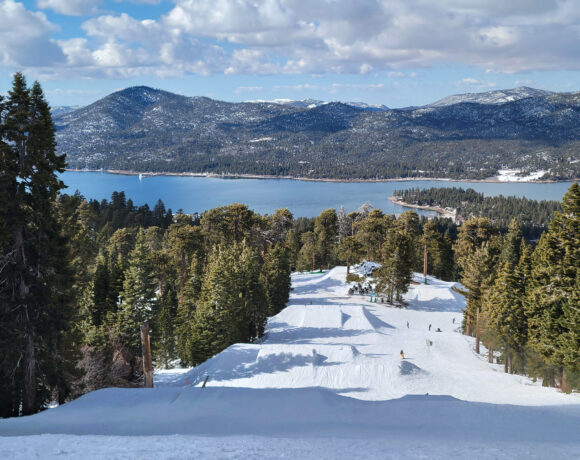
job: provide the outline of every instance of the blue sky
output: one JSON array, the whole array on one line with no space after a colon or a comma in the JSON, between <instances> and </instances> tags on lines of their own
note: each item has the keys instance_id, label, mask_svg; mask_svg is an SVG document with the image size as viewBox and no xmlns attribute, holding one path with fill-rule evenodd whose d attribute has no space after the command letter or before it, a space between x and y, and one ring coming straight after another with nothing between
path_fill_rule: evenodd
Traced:
<instances>
[{"instance_id":1,"label":"blue sky","mask_svg":"<svg viewBox=\"0 0 580 460\"><path fill-rule=\"evenodd\" d=\"M142 84L190 96L199 95L231 101L285 98L358 101L395 107L426 104L451 94L527 86L554 91L576 91L580 90L580 2L573 0L168 0L0 0L0 93L9 89L12 74L18 70L41 82L52 105L85 105L121 88Z\"/></svg>"}]
</instances>

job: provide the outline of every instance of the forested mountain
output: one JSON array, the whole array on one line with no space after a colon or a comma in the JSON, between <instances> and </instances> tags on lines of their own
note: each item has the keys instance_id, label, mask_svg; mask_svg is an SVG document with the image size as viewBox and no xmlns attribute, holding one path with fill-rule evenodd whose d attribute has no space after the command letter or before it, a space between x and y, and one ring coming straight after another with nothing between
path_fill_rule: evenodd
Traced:
<instances>
[{"instance_id":1,"label":"forested mountain","mask_svg":"<svg viewBox=\"0 0 580 460\"><path fill-rule=\"evenodd\" d=\"M59 153L65 153L70 168L121 169L148 172L204 172L238 174L287 175L317 178L367 179L405 177L486 178L497 174L498 170L508 168L528 172L542 170L549 171L545 178L558 179L580 177L580 93L554 93L526 88L473 95L454 96L425 107L401 109L380 109L340 103L314 104L297 104L265 102L228 103L201 97L186 97L146 87L133 87L112 94L86 107L55 117Z\"/></svg>"}]
</instances>

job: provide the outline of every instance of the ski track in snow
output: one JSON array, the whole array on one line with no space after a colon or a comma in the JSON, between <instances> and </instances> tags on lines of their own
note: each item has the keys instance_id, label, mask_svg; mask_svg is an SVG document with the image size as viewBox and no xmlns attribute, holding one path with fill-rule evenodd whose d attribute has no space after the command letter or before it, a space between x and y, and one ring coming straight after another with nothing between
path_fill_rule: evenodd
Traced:
<instances>
[{"instance_id":1,"label":"ski track in snow","mask_svg":"<svg viewBox=\"0 0 580 460\"><path fill-rule=\"evenodd\" d=\"M453 288L460 285L429 278L427 284L413 284L406 295L407 309L370 302L369 296L347 295L346 268L338 267L322 274L292 274L293 291L287 308L269 320L267 334L259 344L235 344L196 368L161 371L156 374L156 390L107 389L94 392L63 406L29 417L0 421L0 458L189 458L195 456L219 458L421 458L469 457L474 458L540 458L557 454L565 458L580 458L580 394L566 395L523 376L503 374L503 366L488 363L486 356L474 353L474 340L459 333L465 301ZM199 388L208 375L207 389Z\"/></svg>"}]
</instances>

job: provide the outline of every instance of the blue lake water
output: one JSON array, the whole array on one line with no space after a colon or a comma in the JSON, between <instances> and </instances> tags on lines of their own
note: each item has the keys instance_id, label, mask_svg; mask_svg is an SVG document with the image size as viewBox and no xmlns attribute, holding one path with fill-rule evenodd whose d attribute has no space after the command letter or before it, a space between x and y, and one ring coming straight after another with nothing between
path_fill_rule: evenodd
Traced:
<instances>
[{"instance_id":1,"label":"blue lake water","mask_svg":"<svg viewBox=\"0 0 580 460\"><path fill-rule=\"evenodd\" d=\"M141 181L138 176L91 172L79 172L67 171L60 176L68 187L66 193L73 193L77 190L88 199L110 199L113 191L122 191L137 205L148 204L152 208L160 197L166 206L174 211L181 209L187 213L199 212L236 202L248 204L249 208L261 214L271 213L278 208L288 207L295 216L315 217L325 209L343 206L347 212L353 211L366 202L386 213L398 214L406 210L390 202L388 198L397 190L410 188L453 187L472 188L489 196L499 195L525 197L537 200L560 200L572 182L547 183L499 183L440 181L406 181L370 183L366 182L320 182L278 179L225 179L209 177L160 176L144 177Z\"/></svg>"}]
</instances>

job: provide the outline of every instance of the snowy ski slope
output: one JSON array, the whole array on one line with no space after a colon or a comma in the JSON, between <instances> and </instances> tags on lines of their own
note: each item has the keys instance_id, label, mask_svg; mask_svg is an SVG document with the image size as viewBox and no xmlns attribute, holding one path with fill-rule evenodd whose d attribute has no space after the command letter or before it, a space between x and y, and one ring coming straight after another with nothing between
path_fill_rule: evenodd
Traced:
<instances>
[{"instance_id":1,"label":"snowy ski slope","mask_svg":"<svg viewBox=\"0 0 580 460\"><path fill-rule=\"evenodd\" d=\"M0 458L61 458L81 456L85 458L188 458L197 454L217 458L275 457L336 458L412 458L417 457L442 458L475 456L479 458L538 458L556 454L568 458L580 457L580 394L566 395L521 376L503 374L503 366L488 363L486 357L474 354L473 339L459 334L464 298L452 289L455 284L429 278L429 285L414 284L406 296L408 309L395 308L368 301L370 296L348 295L343 266L321 274L293 274L293 291L288 307L269 321L266 337L258 344L235 344L194 369L158 372L154 390L108 389L94 392L64 406L30 417L0 421L0 444ZM207 388L200 387L208 375Z\"/></svg>"}]
</instances>

